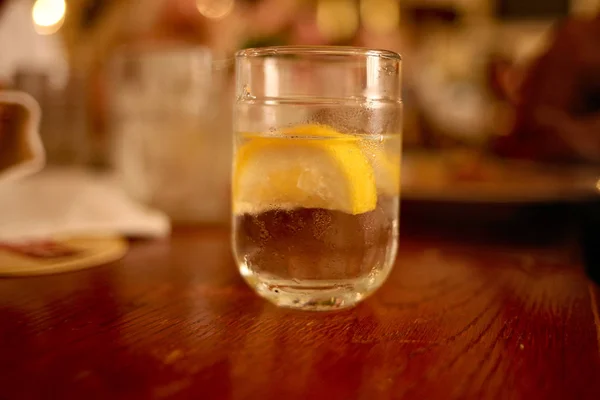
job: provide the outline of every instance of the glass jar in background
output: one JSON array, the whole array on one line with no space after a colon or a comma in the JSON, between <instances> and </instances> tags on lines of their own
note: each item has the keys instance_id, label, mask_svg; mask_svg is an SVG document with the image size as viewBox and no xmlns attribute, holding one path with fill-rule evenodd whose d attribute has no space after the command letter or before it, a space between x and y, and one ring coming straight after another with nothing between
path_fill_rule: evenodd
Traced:
<instances>
[{"instance_id":1,"label":"glass jar in background","mask_svg":"<svg viewBox=\"0 0 600 400\"><path fill-rule=\"evenodd\" d=\"M111 117L112 154L114 167L127 192L135 199L163 211L176 223L200 223L228 224L230 190L229 181L231 158L230 142L231 142L229 83L231 77L229 61L215 61L209 49L193 45L155 46L142 48L122 48L111 64L109 81Z\"/></svg>"},{"instance_id":2,"label":"glass jar in background","mask_svg":"<svg viewBox=\"0 0 600 400\"><path fill-rule=\"evenodd\" d=\"M46 163L50 166L86 166L91 160L91 142L86 98L87 90L86 80L82 75L73 70L69 71L64 82L60 84L52 82L48 73L31 69L18 69L13 78L13 88L23 91L34 97L40 105L42 112L40 127L40 135L44 146L46 157Z\"/></svg>"},{"instance_id":3,"label":"glass jar in background","mask_svg":"<svg viewBox=\"0 0 600 400\"><path fill-rule=\"evenodd\" d=\"M290 46L243 50L236 58L236 96L234 127L234 156L232 180L233 204L233 250L241 275L258 294L279 306L308 310L330 310L353 306L377 290L386 279L394 263L398 242L402 113L399 55L393 52L342 47L314 47Z\"/></svg>"}]
</instances>

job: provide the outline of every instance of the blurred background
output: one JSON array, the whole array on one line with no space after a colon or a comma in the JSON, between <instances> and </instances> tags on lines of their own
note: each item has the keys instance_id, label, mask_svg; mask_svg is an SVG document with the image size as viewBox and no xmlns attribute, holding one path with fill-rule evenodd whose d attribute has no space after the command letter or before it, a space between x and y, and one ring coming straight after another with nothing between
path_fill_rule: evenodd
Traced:
<instances>
[{"instance_id":1,"label":"blurred background","mask_svg":"<svg viewBox=\"0 0 600 400\"><path fill-rule=\"evenodd\" d=\"M457 196L503 196L510 200L534 188L539 197L568 193L554 176L531 175L531 179L509 188L504 185L506 164L482 163L482 154L488 154L489 143L496 137L505 135L511 122L510 97L518 84L523 67L544 50L553 24L570 15L592 15L600 9L600 0L128 0L0 0L0 86L27 91L37 99L43 110L41 133L51 165L82 165L98 168L117 168L131 195L165 211L175 219L226 220L230 155L230 112L232 72L227 62L238 49L257 46L299 44L336 44L388 49L403 54L403 86L405 111L404 146L408 154L426 155L404 169L405 196L438 197L453 195L446 189L459 181L476 182L496 180L495 185L482 186ZM181 203L181 199L196 195L185 188L165 195L164 185L186 187L194 173L208 168L212 171L209 186L215 203L202 210ZM176 170L181 184L170 178Z\"/></svg>"}]
</instances>

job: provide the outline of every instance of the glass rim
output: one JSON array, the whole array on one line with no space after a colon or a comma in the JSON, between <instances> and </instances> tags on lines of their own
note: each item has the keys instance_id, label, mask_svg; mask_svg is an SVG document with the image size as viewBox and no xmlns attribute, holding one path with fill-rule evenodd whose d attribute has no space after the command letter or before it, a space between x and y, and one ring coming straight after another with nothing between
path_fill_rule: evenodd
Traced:
<instances>
[{"instance_id":1,"label":"glass rim","mask_svg":"<svg viewBox=\"0 0 600 400\"><path fill-rule=\"evenodd\" d=\"M399 62L402 61L401 55L391 50L365 48L349 46L330 46L326 45L320 46L292 45L287 46L273 46L250 48L237 51L235 54L235 59L244 59L256 57L292 55L315 55L352 56L376 57Z\"/></svg>"}]
</instances>

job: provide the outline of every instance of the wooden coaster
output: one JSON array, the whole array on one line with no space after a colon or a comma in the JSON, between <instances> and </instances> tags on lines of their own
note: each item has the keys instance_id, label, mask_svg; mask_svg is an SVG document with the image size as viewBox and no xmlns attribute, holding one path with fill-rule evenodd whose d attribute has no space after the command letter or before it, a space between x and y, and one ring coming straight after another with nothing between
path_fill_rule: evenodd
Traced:
<instances>
[{"instance_id":1,"label":"wooden coaster","mask_svg":"<svg viewBox=\"0 0 600 400\"><path fill-rule=\"evenodd\" d=\"M75 271L102 265L118 260L126 254L128 247L127 241L120 237L114 237L74 238L32 242L19 244L0 244L0 276L27 276L52 274Z\"/></svg>"}]
</instances>

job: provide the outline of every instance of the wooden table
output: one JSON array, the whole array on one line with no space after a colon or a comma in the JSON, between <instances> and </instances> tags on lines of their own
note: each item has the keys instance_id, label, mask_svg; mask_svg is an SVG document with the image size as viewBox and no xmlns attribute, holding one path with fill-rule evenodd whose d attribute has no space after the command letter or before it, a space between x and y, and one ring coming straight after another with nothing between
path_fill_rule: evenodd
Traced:
<instances>
[{"instance_id":1,"label":"wooden table","mask_svg":"<svg viewBox=\"0 0 600 400\"><path fill-rule=\"evenodd\" d=\"M600 399L599 289L587 281L576 257L557 246L539 246L460 240L412 234L402 239L399 258L391 277L380 291L355 309L326 314L297 312L278 309L257 297L240 279L230 256L229 235L226 229L178 229L171 240L135 242L126 258L113 264L75 273L35 278L0 280L0 399L165 399L390 399Z\"/></svg>"}]
</instances>

